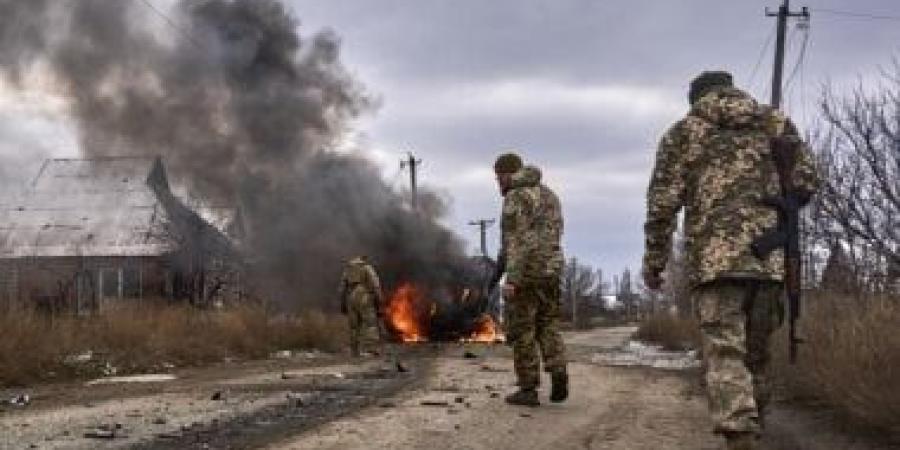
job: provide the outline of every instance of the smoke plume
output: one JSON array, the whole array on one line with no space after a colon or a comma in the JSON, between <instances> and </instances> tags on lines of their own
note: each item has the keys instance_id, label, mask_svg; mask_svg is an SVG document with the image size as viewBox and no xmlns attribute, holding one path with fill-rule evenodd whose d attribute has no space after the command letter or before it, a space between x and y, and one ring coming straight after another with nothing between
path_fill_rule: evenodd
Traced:
<instances>
[{"instance_id":1,"label":"smoke plume","mask_svg":"<svg viewBox=\"0 0 900 450\"><path fill-rule=\"evenodd\" d=\"M463 250L457 238L427 215L410 213L402 198L384 183L375 165L360 157L331 151L345 137L352 120L373 107L370 97L340 63L339 36L329 31L301 37L298 21L276 0L181 0L164 10L151 1L85 0L66 2L43 0L0 0L0 69L7 82L23 87L31 73L48 73L67 97L85 156L162 155L174 182L206 202L240 204L248 233L245 249L258 274L265 274L266 293L290 305L300 302L324 304L333 299L343 259L363 253L379 265L388 285L401 279L432 279L452 276Z\"/></svg>"}]
</instances>

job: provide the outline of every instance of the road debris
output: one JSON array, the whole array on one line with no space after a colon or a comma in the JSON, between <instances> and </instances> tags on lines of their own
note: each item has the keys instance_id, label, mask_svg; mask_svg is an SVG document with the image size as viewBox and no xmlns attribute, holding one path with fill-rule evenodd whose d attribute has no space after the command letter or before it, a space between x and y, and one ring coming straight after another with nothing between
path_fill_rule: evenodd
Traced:
<instances>
[{"instance_id":1,"label":"road debris","mask_svg":"<svg viewBox=\"0 0 900 450\"><path fill-rule=\"evenodd\" d=\"M9 404L16 407L23 407L28 406L31 402L31 398L29 394L25 393L13 397L9 400Z\"/></svg>"},{"instance_id":2,"label":"road debris","mask_svg":"<svg viewBox=\"0 0 900 450\"><path fill-rule=\"evenodd\" d=\"M441 400L424 400L420 402L420 405L425 406L429 406L446 407L450 406L449 402Z\"/></svg>"},{"instance_id":3,"label":"road debris","mask_svg":"<svg viewBox=\"0 0 900 450\"><path fill-rule=\"evenodd\" d=\"M173 381L178 378L172 374L144 374L142 375L122 376L114 377L112 376L95 379L86 383L87 386L122 383L152 383Z\"/></svg>"},{"instance_id":4,"label":"road debris","mask_svg":"<svg viewBox=\"0 0 900 450\"><path fill-rule=\"evenodd\" d=\"M81 363L88 363L93 359L94 353L89 350L81 353L66 356L63 360L64 363L69 365Z\"/></svg>"},{"instance_id":5,"label":"road debris","mask_svg":"<svg viewBox=\"0 0 900 450\"><path fill-rule=\"evenodd\" d=\"M274 352L270 355L270 359L288 359L292 358L293 354L294 353L290 350L282 350Z\"/></svg>"},{"instance_id":6,"label":"road debris","mask_svg":"<svg viewBox=\"0 0 900 450\"><path fill-rule=\"evenodd\" d=\"M298 408L302 407L306 405L305 395L303 393L289 392L286 396L291 406Z\"/></svg>"},{"instance_id":7,"label":"road debris","mask_svg":"<svg viewBox=\"0 0 900 450\"><path fill-rule=\"evenodd\" d=\"M463 358L466 359L475 359L479 357L478 355L470 351L465 351L463 354Z\"/></svg>"},{"instance_id":8,"label":"road debris","mask_svg":"<svg viewBox=\"0 0 900 450\"><path fill-rule=\"evenodd\" d=\"M91 439L114 439L120 437L124 437L123 425L119 423L111 425L101 425L84 433L84 437Z\"/></svg>"}]
</instances>

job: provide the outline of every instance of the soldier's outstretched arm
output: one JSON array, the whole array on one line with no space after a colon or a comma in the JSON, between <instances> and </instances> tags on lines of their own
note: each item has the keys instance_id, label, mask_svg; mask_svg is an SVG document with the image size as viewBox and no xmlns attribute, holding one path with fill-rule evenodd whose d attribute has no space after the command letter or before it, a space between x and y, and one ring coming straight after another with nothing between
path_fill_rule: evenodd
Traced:
<instances>
[{"instance_id":1,"label":"soldier's outstretched arm","mask_svg":"<svg viewBox=\"0 0 900 450\"><path fill-rule=\"evenodd\" d=\"M647 193L647 213L645 225L645 252L643 262L644 279L650 289L657 289L662 282L660 275L667 263L671 249L672 237L677 225L677 214L684 205L686 189L684 159L686 141L683 128L683 122L679 122L669 129L660 142Z\"/></svg>"}]
</instances>

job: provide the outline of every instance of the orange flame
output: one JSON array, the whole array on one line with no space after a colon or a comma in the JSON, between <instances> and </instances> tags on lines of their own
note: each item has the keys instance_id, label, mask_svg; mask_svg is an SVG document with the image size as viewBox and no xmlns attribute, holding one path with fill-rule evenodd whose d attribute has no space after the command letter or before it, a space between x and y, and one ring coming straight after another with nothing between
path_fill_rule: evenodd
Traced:
<instances>
[{"instance_id":1,"label":"orange flame","mask_svg":"<svg viewBox=\"0 0 900 450\"><path fill-rule=\"evenodd\" d=\"M492 343L505 341L505 337L498 327L492 316L489 314L482 314L475 322L475 329L469 338L463 340L467 342L475 342Z\"/></svg>"},{"instance_id":2,"label":"orange flame","mask_svg":"<svg viewBox=\"0 0 900 450\"><path fill-rule=\"evenodd\" d=\"M423 312L430 315L432 310L425 302L419 290L413 284L404 283L394 292L389 301L386 310L387 318L392 328L396 331L403 342L421 342L427 340L427 330L422 316Z\"/></svg>"}]
</instances>

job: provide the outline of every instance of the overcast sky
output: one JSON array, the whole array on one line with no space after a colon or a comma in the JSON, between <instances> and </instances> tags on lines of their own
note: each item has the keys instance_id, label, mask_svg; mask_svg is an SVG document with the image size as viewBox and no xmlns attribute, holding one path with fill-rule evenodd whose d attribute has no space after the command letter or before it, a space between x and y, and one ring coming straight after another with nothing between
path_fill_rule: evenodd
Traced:
<instances>
[{"instance_id":1,"label":"overcast sky","mask_svg":"<svg viewBox=\"0 0 900 450\"><path fill-rule=\"evenodd\" d=\"M447 223L468 239L475 252L477 230L467 224L470 219L496 217L500 206L491 170L494 157L505 149L518 149L527 160L543 168L548 184L561 195L566 221L565 252L603 268L607 274L639 266L643 243L644 194L657 141L668 125L686 112L686 85L703 68L727 69L734 73L737 83L764 99L768 94L773 49L769 45L753 77L755 65L774 29L774 20L764 16L765 7L776 7L775 1L667 0L646 1L604 0L376 0L289 0L305 36L328 27L342 37L343 62L381 103L381 107L357 123L360 146L383 166L386 179L405 184L407 173L398 174L400 156L409 149L424 160L420 175L422 182L443 192L453 202ZM887 0L793 2L793 7L809 6L812 16L805 62L788 91L787 110L804 125L811 123L820 86L827 81L847 87L859 77L872 80L900 49L900 19L858 17L843 13L900 17L900 2ZM0 153L7 155L0 176L11 177L20 169L12 156L24 141L51 154L75 156L75 138L53 126L62 105L0 93L0 135L13 136L0 143ZM805 34L790 23L787 74L791 74ZM490 236L490 250L496 252L496 226Z\"/></svg>"}]
</instances>

